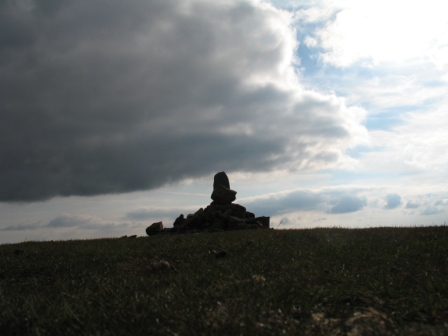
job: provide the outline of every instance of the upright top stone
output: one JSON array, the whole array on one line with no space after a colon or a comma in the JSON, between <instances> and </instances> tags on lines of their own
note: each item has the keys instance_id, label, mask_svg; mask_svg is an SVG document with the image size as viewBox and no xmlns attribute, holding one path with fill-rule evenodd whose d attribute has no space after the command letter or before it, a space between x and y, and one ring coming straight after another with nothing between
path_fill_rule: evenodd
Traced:
<instances>
[{"instance_id":1,"label":"upright top stone","mask_svg":"<svg viewBox=\"0 0 448 336\"><path fill-rule=\"evenodd\" d=\"M229 180L225 172L218 172L214 177L213 192L211 196L212 200L213 200L214 204L218 204L223 205L232 203L236 198L236 191L230 189Z\"/></svg>"},{"instance_id":2,"label":"upright top stone","mask_svg":"<svg viewBox=\"0 0 448 336\"><path fill-rule=\"evenodd\" d=\"M225 172L220 172L216 174L215 173L214 180L214 185L213 183L214 188L218 186L219 185L221 185L229 189L230 189L230 185L229 180Z\"/></svg>"}]
</instances>

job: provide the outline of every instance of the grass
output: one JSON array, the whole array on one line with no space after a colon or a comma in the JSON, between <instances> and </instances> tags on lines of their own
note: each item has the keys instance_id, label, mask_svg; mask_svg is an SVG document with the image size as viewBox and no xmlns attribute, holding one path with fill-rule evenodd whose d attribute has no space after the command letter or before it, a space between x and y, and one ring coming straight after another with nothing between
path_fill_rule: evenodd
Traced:
<instances>
[{"instance_id":1,"label":"grass","mask_svg":"<svg viewBox=\"0 0 448 336\"><path fill-rule=\"evenodd\" d=\"M29 242L0 246L0 335L231 335L349 335L402 334L441 335L448 334L448 226L433 227L350 229L258 230L177 235L157 235L152 237L46 242ZM227 251L223 258L216 258L215 252Z\"/></svg>"}]
</instances>

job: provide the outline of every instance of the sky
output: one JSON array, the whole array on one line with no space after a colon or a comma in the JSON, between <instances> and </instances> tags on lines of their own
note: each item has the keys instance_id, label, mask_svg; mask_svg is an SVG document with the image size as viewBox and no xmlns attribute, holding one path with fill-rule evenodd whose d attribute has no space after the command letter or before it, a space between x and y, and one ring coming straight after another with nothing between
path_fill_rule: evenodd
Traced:
<instances>
[{"instance_id":1,"label":"sky","mask_svg":"<svg viewBox=\"0 0 448 336\"><path fill-rule=\"evenodd\" d=\"M179 214L193 213L210 203L214 173L225 171L241 205L258 216L271 216L271 227L278 229L322 227L356 228L386 226L445 225L448 218L448 18L446 1L358 0L214 0L157 1L153 0L75 0L68 1L0 0L0 244L5 243L145 235L145 227L160 220L169 228Z\"/></svg>"}]
</instances>

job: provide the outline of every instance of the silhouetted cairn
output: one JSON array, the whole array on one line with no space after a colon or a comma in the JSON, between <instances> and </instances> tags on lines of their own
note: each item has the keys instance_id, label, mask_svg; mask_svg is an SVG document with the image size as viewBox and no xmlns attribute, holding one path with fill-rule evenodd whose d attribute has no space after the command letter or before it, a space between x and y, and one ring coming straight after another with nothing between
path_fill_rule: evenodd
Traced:
<instances>
[{"instance_id":1,"label":"silhouetted cairn","mask_svg":"<svg viewBox=\"0 0 448 336\"><path fill-rule=\"evenodd\" d=\"M270 217L257 217L243 206L232 203L236 198L236 191L230 189L230 185L229 180L225 172L219 172L214 176L213 191L211 195L212 202L207 207L198 209L194 214L189 214L186 219L182 213L175 221L172 228L163 228L162 222L158 222L153 224L146 229L146 232L149 236L162 233L192 233L204 231L210 232L230 230L263 229L268 229L270 226Z\"/></svg>"}]
</instances>

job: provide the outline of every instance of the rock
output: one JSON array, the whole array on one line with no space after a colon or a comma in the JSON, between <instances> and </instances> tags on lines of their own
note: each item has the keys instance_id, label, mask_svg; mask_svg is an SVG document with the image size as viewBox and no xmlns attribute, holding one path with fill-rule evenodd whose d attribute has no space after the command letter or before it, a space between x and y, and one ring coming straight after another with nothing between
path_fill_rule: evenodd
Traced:
<instances>
[{"instance_id":1,"label":"rock","mask_svg":"<svg viewBox=\"0 0 448 336\"><path fill-rule=\"evenodd\" d=\"M246 209L245 207L238 204L230 204L231 214L233 216L240 218L246 218Z\"/></svg>"},{"instance_id":2,"label":"rock","mask_svg":"<svg viewBox=\"0 0 448 336\"><path fill-rule=\"evenodd\" d=\"M180 215L180 216L176 218L175 222L173 223L173 227L181 226L181 225L185 224L186 220L187 219L185 219L183 214Z\"/></svg>"},{"instance_id":3,"label":"rock","mask_svg":"<svg viewBox=\"0 0 448 336\"><path fill-rule=\"evenodd\" d=\"M228 227L232 229L236 229L241 226L246 224L245 220L234 216L229 216L228 221Z\"/></svg>"},{"instance_id":4,"label":"rock","mask_svg":"<svg viewBox=\"0 0 448 336\"><path fill-rule=\"evenodd\" d=\"M216 174L215 173L213 186L222 185L226 187L228 189L230 189L230 185L229 180L225 172L220 172Z\"/></svg>"},{"instance_id":5,"label":"rock","mask_svg":"<svg viewBox=\"0 0 448 336\"><path fill-rule=\"evenodd\" d=\"M245 216L245 218L249 219L254 218L255 218L255 214L251 212L246 211Z\"/></svg>"},{"instance_id":6,"label":"rock","mask_svg":"<svg viewBox=\"0 0 448 336\"><path fill-rule=\"evenodd\" d=\"M203 215L202 214L204 213L204 209L202 208L199 209L195 212L193 216Z\"/></svg>"},{"instance_id":7,"label":"rock","mask_svg":"<svg viewBox=\"0 0 448 336\"><path fill-rule=\"evenodd\" d=\"M152 269L155 270L163 270L170 269L172 268L170 264L166 261L164 260L160 260L160 261L152 263L151 266Z\"/></svg>"},{"instance_id":8,"label":"rock","mask_svg":"<svg viewBox=\"0 0 448 336\"><path fill-rule=\"evenodd\" d=\"M211 204L207 206L204 210L204 213L209 214L213 214L219 211L223 212L221 211L226 207L212 202Z\"/></svg>"},{"instance_id":9,"label":"rock","mask_svg":"<svg viewBox=\"0 0 448 336\"><path fill-rule=\"evenodd\" d=\"M149 236L155 235L163 230L163 224L160 220L160 222L153 223L153 224L146 228L146 234Z\"/></svg>"},{"instance_id":10,"label":"rock","mask_svg":"<svg viewBox=\"0 0 448 336\"><path fill-rule=\"evenodd\" d=\"M207 231L220 231L225 230L226 226L224 222L218 219L215 219L215 221L211 223L211 224L208 228L207 226Z\"/></svg>"},{"instance_id":11,"label":"rock","mask_svg":"<svg viewBox=\"0 0 448 336\"><path fill-rule=\"evenodd\" d=\"M221 185L220 184L215 186L214 185L214 189L212 193L211 198L215 204L218 204L223 205L232 203L236 198L236 194L237 192L226 187L227 186Z\"/></svg>"},{"instance_id":12,"label":"rock","mask_svg":"<svg viewBox=\"0 0 448 336\"><path fill-rule=\"evenodd\" d=\"M204 211L201 207L194 215L186 219L185 226L188 228L202 228L205 222L205 216Z\"/></svg>"},{"instance_id":13,"label":"rock","mask_svg":"<svg viewBox=\"0 0 448 336\"><path fill-rule=\"evenodd\" d=\"M262 216L260 217L258 217L254 218L255 221L259 223L265 228L269 228L270 226L270 217Z\"/></svg>"},{"instance_id":14,"label":"rock","mask_svg":"<svg viewBox=\"0 0 448 336\"><path fill-rule=\"evenodd\" d=\"M213 191L211 197L214 203L223 205L232 203L236 198L236 191L230 189L230 185L229 180L225 172L220 172L214 175Z\"/></svg>"}]
</instances>

